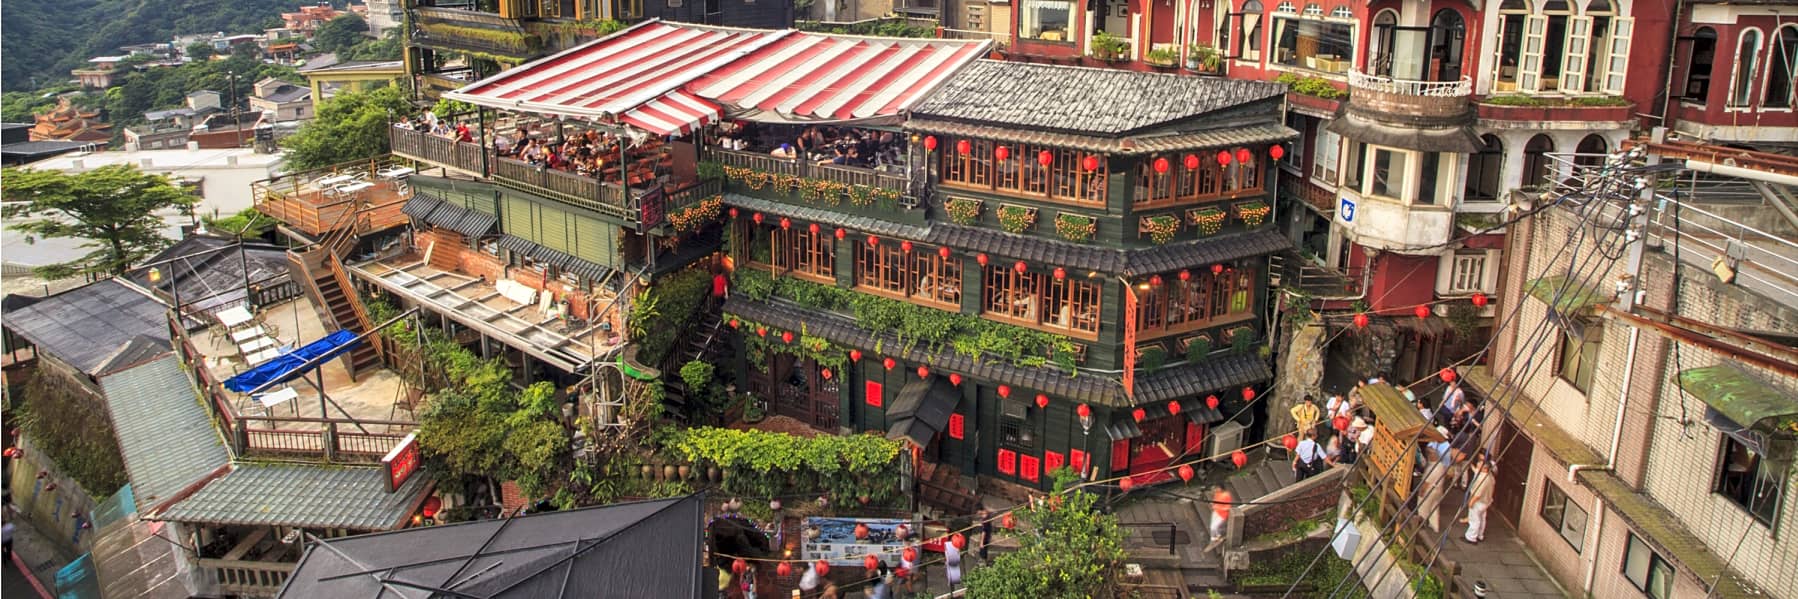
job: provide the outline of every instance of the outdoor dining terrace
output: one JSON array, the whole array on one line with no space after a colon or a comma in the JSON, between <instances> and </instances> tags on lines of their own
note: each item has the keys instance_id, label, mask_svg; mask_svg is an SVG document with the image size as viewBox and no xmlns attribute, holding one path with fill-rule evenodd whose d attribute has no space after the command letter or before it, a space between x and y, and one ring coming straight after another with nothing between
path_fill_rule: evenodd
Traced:
<instances>
[{"instance_id":1,"label":"outdoor dining terrace","mask_svg":"<svg viewBox=\"0 0 1798 599\"><path fill-rule=\"evenodd\" d=\"M281 222L287 228L317 240L334 230L352 226L359 232L383 230L408 222L401 208L410 194L406 179L415 171L388 160L359 161L285 175L252 183L252 196L258 211Z\"/></svg>"}]
</instances>

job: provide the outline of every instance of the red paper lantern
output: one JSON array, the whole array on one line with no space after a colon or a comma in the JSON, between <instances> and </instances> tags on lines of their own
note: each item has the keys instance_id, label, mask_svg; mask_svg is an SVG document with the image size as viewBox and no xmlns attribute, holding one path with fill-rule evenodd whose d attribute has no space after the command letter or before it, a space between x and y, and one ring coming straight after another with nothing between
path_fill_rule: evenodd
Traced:
<instances>
[{"instance_id":1,"label":"red paper lantern","mask_svg":"<svg viewBox=\"0 0 1798 599\"><path fill-rule=\"evenodd\" d=\"M910 253L913 249L913 245L911 241L907 240L901 242L901 247L902 251L906 253Z\"/></svg>"},{"instance_id":2,"label":"red paper lantern","mask_svg":"<svg viewBox=\"0 0 1798 599\"><path fill-rule=\"evenodd\" d=\"M871 554L865 557L863 562L865 569L872 571L877 569L879 562L878 558Z\"/></svg>"},{"instance_id":3,"label":"red paper lantern","mask_svg":"<svg viewBox=\"0 0 1798 599\"><path fill-rule=\"evenodd\" d=\"M739 211L736 207L731 207L728 212L730 218L734 219L739 216Z\"/></svg>"},{"instance_id":4,"label":"red paper lantern","mask_svg":"<svg viewBox=\"0 0 1798 599\"><path fill-rule=\"evenodd\" d=\"M1015 529L1016 523L1016 519L1014 514L1010 512L1006 512L1001 519L1002 526L1007 529Z\"/></svg>"},{"instance_id":5,"label":"red paper lantern","mask_svg":"<svg viewBox=\"0 0 1798 599\"><path fill-rule=\"evenodd\" d=\"M1430 309L1428 305L1420 305L1414 308L1414 313L1418 319L1422 319L1430 317Z\"/></svg>"},{"instance_id":6,"label":"red paper lantern","mask_svg":"<svg viewBox=\"0 0 1798 599\"><path fill-rule=\"evenodd\" d=\"M877 247L879 244L879 238L874 235L869 235L866 240L867 244L871 247Z\"/></svg>"},{"instance_id":7,"label":"red paper lantern","mask_svg":"<svg viewBox=\"0 0 1798 599\"><path fill-rule=\"evenodd\" d=\"M976 257L977 263L983 267L989 264L989 257L984 253L979 253Z\"/></svg>"},{"instance_id":8,"label":"red paper lantern","mask_svg":"<svg viewBox=\"0 0 1798 599\"><path fill-rule=\"evenodd\" d=\"M1189 270L1184 270L1179 271L1178 276L1179 279L1184 282L1186 281L1190 281L1191 277L1191 274Z\"/></svg>"},{"instance_id":9,"label":"red paper lantern","mask_svg":"<svg viewBox=\"0 0 1798 599\"><path fill-rule=\"evenodd\" d=\"M1170 415L1178 415L1181 411L1181 407L1178 401L1172 401L1167 405L1167 409Z\"/></svg>"},{"instance_id":10,"label":"red paper lantern","mask_svg":"<svg viewBox=\"0 0 1798 599\"><path fill-rule=\"evenodd\" d=\"M1083 418L1087 418L1091 417L1091 408L1086 404L1082 403L1077 406L1076 411L1078 417Z\"/></svg>"},{"instance_id":11,"label":"red paper lantern","mask_svg":"<svg viewBox=\"0 0 1798 599\"><path fill-rule=\"evenodd\" d=\"M421 508L422 515L427 518L433 518L440 510L442 505L442 501L440 497L433 495L426 499Z\"/></svg>"},{"instance_id":12,"label":"red paper lantern","mask_svg":"<svg viewBox=\"0 0 1798 599\"><path fill-rule=\"evenodd\" d=\"M752 215L752 219L755 224L759 225L763 223L765 218L762 213L757 212Z\"/></svg>"},{"instance_id":13,"label":"red paper lantern","mask_svg":"<svg viewBox=\"0 0 1798 599\"><path fill-rule=\"evenodd\" d=\"M792 343L794 337L791 331L786 331L781 334L781 338L784 343Z\"/></svg>"},{"instance_id":14,"label":"red paper lantern","mask_svg":"<svg viewBox=\"0 0 1798 599\"><path fill-rule=\"evenodd\" d=\"M1216 159L1220 165L1226 166L1230 164L1232 160L1232 155L1226 150L1220 150L1217 155Z\"/></svg>"},{"instance_id":15,"label":"red paper lantern","mask_svg":"<svg viewBox=\"0 0 1798 599\"><path fill-rule=\"evenodd\" d=\"M952 385L959 386L963 379L961 375L957 373L951 373L948 377Z\"/></svg>"},{"instance_id":16,"label":"red paper lantern","mask_svg":"<svg viewBox=\"0 0 1798 599\"><path fill-rule=\"evenodd\" d=\"M869 537L870 529L865 523L858 523L853 530L855 538L859 540L864 540Z\"/></svg>"},{"instance_id":17,"label":"red paper lantern","mask_svg":"<svg viewBox=\"0 0 1798 599\"><path fill-rule=\"evenodd\" d=\"M904 547L902 554L902 561L915 563L918 558L917 550L913 547Z\"/></svg>"},{"instance_id":18,"label":"red paper lantern","mask_svg":"<svg viewBox=\"0 0 1798 599\"><path fill-rule=\"evenodd\" d=\"M1061 267L1056 267L1053 272L1053 275L1056 280L1064 280L1066 277L1066 273L1065 269Z\"/></svg>"},{"instance_id":19,"label":"red paper lantern","mask_svg":"<svg viewBox=\"0 0 1798 599\"><path fill-rule=\"evenodd\" d=\"M1122 493L1129 493L1135 485L1131 478L1127 477L1119 480L1119 488Z\"/></svg>"},{"instance_id":20,"label":"red paper lantern","mask_svg":"<svg viewBox=\"0 0 1798 599\"><path fill-rule=\"evenodd\" d=\"M1052 151L1044 150L1039 152L1037 159L1040 165L1045 167L1050 166L1053 162L1054 157Z\"/></svg>"},{"instance_id":21,"label":"red paper lantern","mask_svg":"<svg viewBox=\"0 0 1798 599\"><path fill-rule=\"evenodd\" d=\"M952 250L948 246L939 247L938 252L939 257L946 260L950 258L952 254Z\"/></svg>"},{"instance_id":22,"label":"red paper lantern","mask_svg":"<svg viewBox=\"0 0 1798 599\"><path fill-rule=\"evenodd\" d=\"M767 333L767 329L764 327L758 326L756 330L757 335L761 337L766 337Z\"/></svg>"},{"instance_id":23,"label":"red paper lantern","mask_svg":"<svg viewBox=\"0 0 1798 599\"><path fill-rule=\"evenodd\" d=\"M1163 282L1162 278L1158 275L1152 275L1150 279L1151 285L1157 287L1162 286Z\"/></svg>"},{"instance_id":24,"label":"red paper lantern","mask_svg":"<svg viewBox=\"0 0 1798 599\"><path fill-rule=\"evenodd\" d=\"M1489 303L1489 299L1487 295L1483 293L1476 293L1471 296L1470 300L1475 307L1484 307Z\"/></svg>"},{"instance_id":25,"label":"red paper lantern","mask_svg":"<svg viewBox=\"0 0 1798 599\"><path fill-rule=\"evenodd\" d=\"M1245 452L1239 449L1232 452L1231 456L1231 460L1234 466L1239 469L1245 466L1248 462L1248 458Z\"/></svg>"},{"instance_id":26,"label":"red paper lantern","mask_svg":"<svg viewBox=\"0 0 1798 599\"><path fill-rule=\"evenodd\" d=\"M807 227L810 233L815 235L820 232L820 226L816 223L812 223Z\"/></svg>"},{"instance_id":27,"label":"red paper lantern","mask_svg":"<svg viewBox=\"0 0 1798 599\"><path fill-rule=\"evenodd\" d=\"M1277 161L1284 157L1285 152L1283 146L1277 144L1270 147L1269 152L1270 157Z\"/></svg>"},{"instance_id":28,"label":"red paper lantern","mask_svg":"<svg viewBox=\"0 0 1798 599\"><path fill-rule=\"evenodd\" d=\"M1164 174L1170 169L1170 162L1165 158L1157 158L1153 161L1152 165L1156 173L1160 174Z\"/></svg>"},{"instance_id":29,"label":"red paper lantern","mask_svg":"<svg viewBox=\"0 0 1798 599\"><path fill-rule=\"evenodd\" d=\"M829 368L822 368L820 371L820 376L825 380L830 380L833 375Z\"/></svg>"},{"instance_id":30,"label":"red paper lantern","mask_svg":"<svg viewBox=\"0 0 1798 599\"><path fill-rule=\"evenodd\" d=\"M965 550L967 546L967 539L962 533L956 533L951 538L950 542L958 549Z\"/></svg>"},{"instance_id":31,"label":"red paper lantern","mask_svg":"<svg viewBox=\"0 0 1798 599\"><path fill-rule=\"evenodd\" d=\"M1252 159L1252 152L1246 148L1238 148L1236 155L1236 160L1241 163L1246 164Z\"/></svg>"},{"instance_id":32,"label":"red paper lantern","mask_svg":"<svg viewBox=\"0 0 1798 599\"><path fill-rule=\"evenodd\" d=\"M732 318L729 322L729 326L733 329L738 329L740 326L740 322L737 318Z\"/></svg>"},{"instance_id":33,"label":"red paper lantern","mask_svg":"<svg viewBox=\"0 0 1798 599\"><path fill-rule=\"evenodd\" d=\"M1183 160L1183 164L1187 170L1196 170L1200 165L1200 158L1194 154L1186 154Z\"/></svg>"},{"instance_id":34,"label":"red paper lantern","mask_svg":"<svg viewBox=\"0 0 1798 599\"><path fill-rule=\"evenodd\" d=\"M1101 165L1098 156L1088 155L1082 160L1082 165L1086 171L1097 171Z\"/></svg>"},{"instance_id":35,"label":"red paper lantern","mask_svg":"<svg viewBox=\"0 0 1798 599\"><path fill-rule=\"evenodd\" d=\"M1039 409L1046 409L1051 401L1046 394L1038 394L1035 398L1035 402Z\"/></svg>"},{"instance_id":36,"label":"red paper lantern","mask_svg":"<svg viewBox=\"0 0 1798 599\"><path fill-rule=\"evenodd\" d=\"M1191 465L1183 464L1177 470L1178 474L1183 481L1184 482L1190 482L1194 476L1195 472Z\"/></svg>"},{"instance_id":37,"label":"red paper lantern","mask_svg":"<svg viewBox=\"0 0 1798 599\"><path fill-rule=\"evenodd\" d=\"M937 148L938 142L934 136L926 136L924 140L924 145L927 151L933 151Z\"/></svg>"},{"instance_id":38,"label":"red paper lantern","mask_svg":"<svg viewBox=\"0 0 1798 599\"><path fill-rule=\"evenodd\" d=\"M916 369L917 375L921 378L928 378L930 372L927 366L921 366Z\"/></svg>"},{"instance_id":39,"label":"red paper lantern","mask_svg":"<svg viewBox=\"0 0 1798 599\"><path fill-rule=\"evenodd\" d=\"M786 577L792 575L792 567L790 563L782 561L776 567L775 571L778 577Z\"/></svg>"},{"instance_id":40,"label":"red paper lantern","mask_svg":"<svg viewBox=\"0 0 1798 599\"><path fill-rule=\"evenodd\" d=\"M965 156L971 153L971 143L967 140L959 140L956 145L956 149L958 154Z\"/></svg>"},{"instance_id":41,"label":"red paper lantern","mask_svg":"<svg viewBox=\"0 0 1798 599\"><path fill-rule=\"evenodd\" d=\"M1337 416L1332 419L1332 428L1338 431L1346 431L1351 421L1345 416Z\"/></svg>"},{"instance_id":42,"label":"red paper lantern","mask_svg":"<svg viewBox=\"0 0 1798 599\"><path fill-rule=\"evenodd\" d=\"M891 358L884 358L883 361L883 365L886 370L893 370L896 366L896 361Z\"/></svg>"},{"instance_id":43,"label":"red paper lantern","mask_svg":"<svg viewBox=\"0 0 1798 599\"><path fill-rule=\"evenodd\" d=\"M1017 273L1022 274L1026 273L1028 269L1027 263L1021 260L1014 263L1014 269Z\"/></svg>"},{"instance_id":44,"label":"red paper lantern","mask_svg":"<svg viewBox=\"0 0 1798 599\"><path fill-rule=\"evenodd\" d=\"M838 228L834 230L834 235L836 239L841 240L846 238L846 230L842 228Z\"/></svg>"},{"instance_id":45,"label":"red paper lantern","mask_svg":"<svg viewBox=\"0 0 1798 599\"><path fill-rule=\"evenodd\" d=\"M732 572L740 576L746 572L748 565L746 559L739 558L734 560L731 566Z\"/></svg>"},{"instance_id":46,"label":"red paper lantern","mask_svg":"<svg viewBox=\"0 0 1798 599\"><path fill-rule=\"evenodd\" d=\"M1010 150L1005 146L997 146L995 149L995 158L999 161L1006 161L1010 155Z\"/></svg>"},{"instance_id":47,"label":"red paper lantern","mask_svg":"<svg viewBox=\"0 0 1798 599\"><path fill-rule=\"evenodd\" d=\"M1132 412L1133 419L1140 423L1146 419L1146 410L1140 407L1134 409Z\"/></svg>"},{"instance_id":48,"label":"red paper lantern","mask_svg":"<svg viewBox=\"0 0 1798 599\"><path fill-rule=\"evenodd\" d=\"M1286 448L1289 451L1295 450L1298 443L1296 436L1289 434L1283 436L1281 440L1282 446Z\"/></svg>"},{"instance_id":49,"label":"red paper lantern","mask_svg":"<svg viewBox=\"0 0 1798 599\"><path fill-rule=\"evenodd\" d=\"M1224 267L1221 263L1211 265L1210 270L1214 276L1219 275L1224 271Z\"/></svg>"},{"instance_id":50,"label":"red paper lantern","mask_svg":"<svg viewBox=\"0 0 1798 599\"><path fill-rule=\"evenodd\" d=\"M1369 325L1370 319L1368 315L1364 313L1357 313L1353 318L1353 322L1357 328L1365 328Z\"/></svg>"},{"instance_id":51,"label":"red paper lantern","mask_svg":"<svg viewBox=\"0 0 1798 599\"><path fill-rule=\"evenodd\" d=\"M1256 390L1252 387L1244 387L1242 391L1242 395L1245 401L1252 401L1256 395Z\"/></svg>"},{"instance_id":52,"label":"red paper lantern","mask_svg":"<svg viewBox=\"0 0 1798 599\"><path fill-rule=\"evenodd\" d=\"M862 356L862 354L859 350L853 349L848 352L848 354L852 362L859 362Z\"/></svg>"},{"instance_id":53,"label":"red paper lantern","mask_svg":"<svg viewBox=\"0 0 1798 599\"><path fill-rule=\"evenodd\" d=\"M821 577L828 575L830 568L828 562L821 559L816 561L813 568L816 574Z\"/></svg>"},{"instance_id":54,"label":"red paper lantern","mask_svg":"<svg viewBox=\"0 0 1798 599\"><path fill-rule=\"evenodd\" d=\"M1439 376L1442 381L1446 383L1454 382L1457 378L1457 373L1451 368L1445 367L1439 372Z\"/></svg>"},{"instance_id":55,"label":"red paper lantern","mask_svg":"<svg viewBox=\"0 0 1798 599\"><path fill-rule=\"evenodd\" d=\"M1206 399L1206 404L1209 409L1217 409L1220 403L1219 398L1214 394L1212 395L1208 395Z\"/></svg>"},{"instance_id":56,"label":"red paper lantern","mask_svg":"<svg viewBox=\"0 0 1798 599\"><path fill-rule=\"evenodd\" d=\"M1007 398L1010 396L1012 389L1007 385L1002 384L997 387L996 391L999 396L1003 398Z\"/></svg>"}]
</instances>

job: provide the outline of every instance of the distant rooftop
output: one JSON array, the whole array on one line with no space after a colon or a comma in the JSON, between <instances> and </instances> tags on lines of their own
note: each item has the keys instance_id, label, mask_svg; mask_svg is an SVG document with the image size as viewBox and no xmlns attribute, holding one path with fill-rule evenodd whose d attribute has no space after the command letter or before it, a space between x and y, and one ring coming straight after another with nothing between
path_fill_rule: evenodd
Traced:
<instances>
[{"instance_id":1,"label":"distant rooftop","mask_svg":"<svg viewBox=\"0 0 1798 599\"><path fill-rule=\"evenodd\" d=\"M3 326L37 346L41 352L64 362L86 374L98 376L102 367L120 348L141 335L168 344L169 324L165 305L151 297L147 291L117 279L106 279L98 282L44 298L28 306L7 313Z\"/></svg>"},{"instance_id":2,"label":"distant rooftop","mask_svg":"<svg viewBox=\"0 0 1798 599\"><path fill-rule=\"evenodd\" d=\"M1115 136L1149 128L1165 126L1248 103L1284 97L1285 87L1267 82L1140 72L1122 70L1033 64L979 59L965 67L911 109L912 116Z\"/></svg>"},{"instance_id":3,"label":"distant rooftop","mask_svg":"<svg viewBox=\"0 0 1798 599\"><path fill-rule=\"evenodd\" d=\"M193 150L181 149L157 150L118 151L99 152L77 156L61 156L33 164L33 168L73 171L79 171L117 164L132 164L148 170L181 170L242 168L269 169L283 160L280 154L263 154L247 148Z\"/></svg>"},{"instance_id":4,"label":"distant rooftop","mask_svg":"<svg viewBox=\"0 0 1798 599\"><path fill-rule=\"evenodd\" d=\"M316 73L341 72L378 71L404 69L403 61L350 61L346 62L337 62L321 66L314 66L309 63L298 71L303 75Z\"/></svg>"}]
</instances>

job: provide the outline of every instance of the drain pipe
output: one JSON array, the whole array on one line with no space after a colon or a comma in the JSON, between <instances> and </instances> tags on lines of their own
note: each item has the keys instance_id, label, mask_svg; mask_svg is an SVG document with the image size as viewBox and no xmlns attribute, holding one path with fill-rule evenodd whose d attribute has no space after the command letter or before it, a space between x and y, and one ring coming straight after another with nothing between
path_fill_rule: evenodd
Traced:
<instances>
[{"instance_id":1,"label":"drain pipe","mask_svg":"<svg viewBox=\"0 0 1798 599\"><path fill-rule=\"evenodd\" d=\"M1616 463L1616 456L1619 451L1625 416L1629 405L1629 390L1635 364L1640 333L1640 329L1631 326L1622 381L1618 395L1618 408L1606 461L1602 466L1573 464L1568 467L1568 480L1572 484L1580 470L1612 470ZM1592 529L1602 538L1604 527L1605 507L1603 497L1596 497ZM1595 557L1588 562L1584 578L1583 588L1589 592L1593 587L1598 559Z\"/></svg>"}]
</instances>

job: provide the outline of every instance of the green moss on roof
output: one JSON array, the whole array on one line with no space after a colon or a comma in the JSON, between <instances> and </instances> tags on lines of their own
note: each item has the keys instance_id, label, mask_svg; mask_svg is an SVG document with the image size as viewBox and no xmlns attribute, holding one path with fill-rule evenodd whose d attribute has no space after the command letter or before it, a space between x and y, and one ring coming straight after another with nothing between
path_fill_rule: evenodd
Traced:
<instances>
[{"instance_id":1,"label":"green moss on roof","mask_svg":"<svg viewBox=\"0 0 1798 599\"><path fill-rule=\"evenodd\" d=\"M1612 298L1599 289L1578 281L1570 282L1566 275L1554 275L1533 280L1527 285L1526 292L1537 299L1549 305L1556 311L1566 314L1586 309L1601 303L1610 302Z\"/></svg>"},{"instance_id":2,"label":"green moss on roof","mask_svg":"<svg viewBox=\"0 0 1798 599\"><path fill-rule=\"evenodd\" d=\"M1721 364L1716 366L1688 369L1680 372L1677 377L1682 388L1740 426L1771 434L1798 434L1798 400L1733 365Z\"/></svg>"},{"instance_id":3,"label":"green moss on roof","mask_svg":"<svg viewBox=\"0 0 1798 599\"><path fill-rule=\"evenodd\" d=\"M1580 473L1581 480L1609 503L1610 507L1623 516L1633 530L1651 543L1664 558L1681 565L1707 584L1716 579L1718 587L1707 596L1723 599L1754 599L1768 596L1728 567L1727 562L1709 548L1669 511L1651 498L1631 488L1626 482L1608 471L1586 470Z\"/></svg>"}]
</instances>

